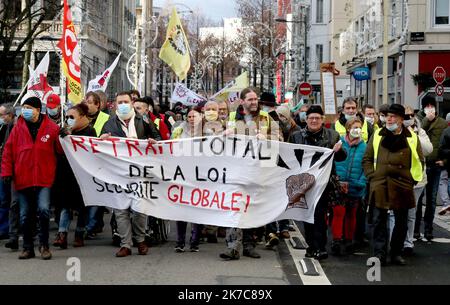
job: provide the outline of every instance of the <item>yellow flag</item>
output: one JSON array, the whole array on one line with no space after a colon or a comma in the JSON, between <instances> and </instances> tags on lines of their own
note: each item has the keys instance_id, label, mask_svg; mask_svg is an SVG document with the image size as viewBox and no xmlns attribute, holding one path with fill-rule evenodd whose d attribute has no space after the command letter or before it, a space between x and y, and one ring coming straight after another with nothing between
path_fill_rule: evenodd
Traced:
<instances>
[{"instance_id":1,"label":"yellow flag","mask_svg":"<svg viewBox=\"0 0 450 305\"><path fill-rule=\"evenodd\" d=\"M238 97L239 93L244 89L248 87L249 87L249 83L248 72L246 71L229 83L221 90L212 96L211 99L218 101L224 101L228 100L231 102Z\"/></svg>"},{"instance_id":2,"label":"yellow flag","mask_svg":"<svg viewBox=\"0 0 450 305\"><path fill-rule=\"evenodd\" d=\"M181 81L185 79L190 68L190 51L188 42L175 8L174 8L168 25L165 43L163 45L161 49L160 48L159 58L169 65L178 77Z\"/></svg>"}]
</instances>

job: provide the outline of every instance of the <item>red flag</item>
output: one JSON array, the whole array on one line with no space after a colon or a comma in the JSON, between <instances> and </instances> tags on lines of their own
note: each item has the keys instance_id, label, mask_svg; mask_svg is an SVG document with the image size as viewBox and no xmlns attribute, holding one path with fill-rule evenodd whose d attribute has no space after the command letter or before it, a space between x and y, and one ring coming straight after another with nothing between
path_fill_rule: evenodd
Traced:
<instances>
[{"instance_id":1,"label":"red flag","mask_svg":"<svg viewBox=\"0 0 450 305\"><path fill-rule=\"evenodd\" d=\"M78 103L82 100L81 79L81 73L80 69L81 63L80 50L80 46L77 39L70 9L66 0L64 0L63 35L58 45L62 52L63 61L62 62L63 70L68 82L68 97L71 102Z\"/></svg>"}]
</instances>

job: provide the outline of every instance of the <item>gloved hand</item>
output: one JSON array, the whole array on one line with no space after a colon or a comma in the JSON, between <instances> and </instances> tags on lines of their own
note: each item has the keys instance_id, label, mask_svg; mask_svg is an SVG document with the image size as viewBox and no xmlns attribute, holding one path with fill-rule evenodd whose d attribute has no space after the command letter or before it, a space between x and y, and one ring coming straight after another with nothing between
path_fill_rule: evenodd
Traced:
<instances>
[{"instance_id":1,"label":"gloved hand","mask_svg":"<svg viewBox=\"0 0 450 305\"><path fill-rule=\"evenodd\" d=\"M12 176L5 176L7 177L2 177L3 183L7 184L11 184L12 182Z\"/></svg>"},{"instance_id":2,"label":"gloved hand","mask_svg":"<svg viewBox=\"0 0 450 305\"><path fill-rule=\"evenodd\" d=\"M70 134L70 131L66 128L61 128L59 132L59 136L62 138L63 138Z\"/></svg>"}]
</instances>

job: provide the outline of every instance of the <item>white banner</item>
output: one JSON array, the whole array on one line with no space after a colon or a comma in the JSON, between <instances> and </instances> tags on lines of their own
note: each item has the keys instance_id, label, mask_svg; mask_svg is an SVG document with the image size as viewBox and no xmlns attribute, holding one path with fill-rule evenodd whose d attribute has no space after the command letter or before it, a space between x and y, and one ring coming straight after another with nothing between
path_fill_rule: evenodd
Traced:
<instances>
[{"instance_id":1,"label":"white banner","mask_svg":"<svg viewBox=\"0 0 450 305\"><path fill-rule=\"evenodd\" d=\"M96 78L90 81L89 82L87 92L95 91L100 90L104 92L106 92L107 86L109 82L111 75L115 69L120 58L121 55L121 51L119 54L111 65L111 66L106 69L102 74L96 76Z\"/></svg>"},{"instance_id":2,"label":"white banner","mask_svg":"<svg viewBox=\"0 0 450 305\"><path fill-rule=\"evenodd\" d=\"M177 103L175 102L180 102L185 105L188 106L196 106L200 103L207 100L205 99L207 98L202 97L186 87L181 83L176 83L174 90L171 97L172 102Z\"/></svg>"},{"instance_id":3,"label":"white banner","mask_svg":"<svg viewBox=\"0 0 450 305\"><path fill-rule=\"evenodd\" d=\"M159 218L228 227L250 228L262 226L276 219L293 219L310 222L314 222L314 209L329 179L333 161L332 149L261 140L251 137L240 136L232 137L210 137L165 141L153 145L144 140L139 140L113 137L106 140L95 138L72 136L67 136L62 142L64 150L79 183L86 205L100 205L121 209L131 208L136 211Z\"/></svg>"}]
</instances>

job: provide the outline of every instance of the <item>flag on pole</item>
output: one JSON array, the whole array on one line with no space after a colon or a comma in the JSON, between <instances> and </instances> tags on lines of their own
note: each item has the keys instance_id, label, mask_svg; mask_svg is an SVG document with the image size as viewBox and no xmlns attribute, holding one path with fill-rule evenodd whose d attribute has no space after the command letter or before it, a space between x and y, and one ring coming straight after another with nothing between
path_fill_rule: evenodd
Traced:
<instances>
[{"instance_id":1,"label":"flag on pole","mask_svg":"<svg viewBox=\"0 0 450 305\"><path fill-rule=\"evenodd\" d=\"M226 84L225 87L211 97L210 99L218 101L227 101L231 103L235 102L238 98L241 91L249 86L248 72L244 72L232 81Z\"/></svg>"},{"instance_id":2,"label":"flag on pole","mask_svg":"<svg viewBox=\"0 0 450 305\"><path fill-rule=\"evenodd\" d=\"M63 35L57 46L61 49L63 58L62 63L63 72L67 79L68 85L68 97L69 101L75 104L81 102L83 94L81 86L81 72L80 67L81 63L80 50L80 44L78 43L70 9L66 0L64 0Z\"/></svg>"},{"instance_id":3,"label":"flag on pole","mask_svg":"<svg viewBox=\"0 0 450 305\"><path fill-rule=\"evenodd\" d=\"M27 97L32 97L30 96L38 97L42 102L46 103L46 99L54 90L48 83L47 77L49 64L49 52L47 52L38 65L34 71L29 65L30 77L27 87Z\"/></svg>"},{"instance_id":4,"label":"flag on pole","mask_svg":"<svg viewBox=\"0 0 450 305\"><path fill-rule=\"evenodd\" d=\"M105 92L111 75L115 69L119 60L121 53L119 53L119 54L111 65L111 66L106 69L102 74L96 76L96 78L90 81L88 87L87 92L95 91L100 90L104 92Z\"/></svg>"},{"instance_id":5,"label":"flag on pole","mask_svg":"<svg viewBox=\"0 0 450 305\"><path fill-rule=\"evenodd\" d=\"M182 25L178 16L175 8L173 8L172 14L170 18L167 30L166 38L165 42L160 50L159 58L169 65L175 73L179 77L180 81L185 79L190 68L190 51L188 42L184 31Z\"/></svg>"},{"instance_id":6,"label":"flag on pole","mask_svg":"<svg viewBox=\"0 0 450 305\"><path fill-rule=\"evenodd\" d=\"M171 97L171 101L174 102L180 102L184 105L189 106L197 106L202 102L206 101L206 98L202 97L186 87L181 83L176 83L174 90Z\"/></svg>"}]
</instances>

